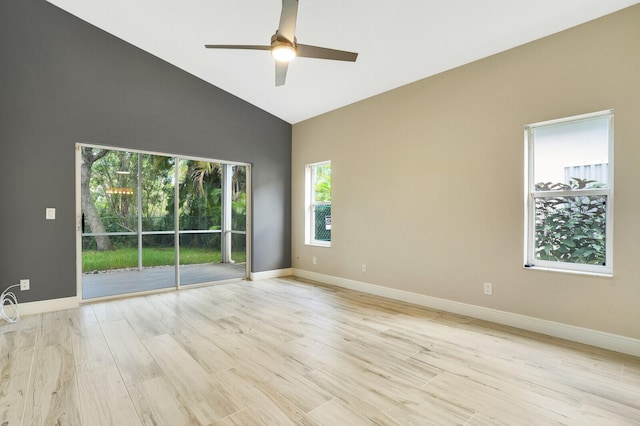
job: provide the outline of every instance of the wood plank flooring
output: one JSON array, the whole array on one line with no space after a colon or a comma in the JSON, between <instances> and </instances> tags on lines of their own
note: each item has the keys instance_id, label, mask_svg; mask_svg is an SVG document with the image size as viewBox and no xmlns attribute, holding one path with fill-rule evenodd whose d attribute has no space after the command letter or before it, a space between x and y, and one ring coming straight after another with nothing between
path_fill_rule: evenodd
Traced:
<instances>
[{"instance_id":1,"label":"wood plank flooring","mask_svg":"<svg viewBox=\"0 0 640 426\"><path fill-rule=\"evenodd\" d=\"M18 324L0 324L0 425L368 425L640 425L640 359L561 340L337 288L327 287L288 278L249 282L240 282L85 305L77 309L26 317Z\"/></svg>"}]
</instances>

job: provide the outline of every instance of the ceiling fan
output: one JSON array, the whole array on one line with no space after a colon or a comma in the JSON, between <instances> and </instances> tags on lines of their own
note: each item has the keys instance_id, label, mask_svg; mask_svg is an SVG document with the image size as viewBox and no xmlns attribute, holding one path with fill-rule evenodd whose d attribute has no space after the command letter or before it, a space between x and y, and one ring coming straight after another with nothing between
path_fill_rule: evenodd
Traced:
<instances>
[{"instance_id":1,"label":"ceiling fan","mask_svg":"<svg viewBox=\"0 0 640 426\"><path fill-rule=\"evenodd\" d=\"M219 49L270 50L275 60L275 85L280 86L284 85L288 68L288 63L296 57L302 57L334 60L355 62L359 53L350 52L297 43L295 35L295 31L298 6L298 0L282 0L283 5L280 20L279 27L271 38L271 42L269 46L261 45L215 45L209 44L205 45L206 48Z\"/></svg>"}]
</instances>

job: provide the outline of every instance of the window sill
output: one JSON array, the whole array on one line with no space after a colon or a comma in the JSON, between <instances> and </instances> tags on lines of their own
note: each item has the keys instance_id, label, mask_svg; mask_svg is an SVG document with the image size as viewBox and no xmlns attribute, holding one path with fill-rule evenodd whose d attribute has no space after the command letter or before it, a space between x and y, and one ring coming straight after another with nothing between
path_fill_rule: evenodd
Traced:
<instances>
[{"instance_id":1,"label":"window sill","mask_svg":"<svg viewBox=\"0 0 640 426\"><path fill-rule=\"evenodd\" d=\"M583 275L596 277L609 278L613 278L613 273L598 272L561 269L537 266L523 266L523 269L528 270L534 270L539 271L560 273L576 275Z\"/></svg>"},{"instance_id":2,"label":"window sill","mask_svg":"<svg viewBox=\"0 0 640 426\"><path fill-rule=\"evenodd\" d=\"M305 245L320 247L331 247L331 242L326 242L314 241L312 242L306 242Z\"/></svg>"}]
</instances>

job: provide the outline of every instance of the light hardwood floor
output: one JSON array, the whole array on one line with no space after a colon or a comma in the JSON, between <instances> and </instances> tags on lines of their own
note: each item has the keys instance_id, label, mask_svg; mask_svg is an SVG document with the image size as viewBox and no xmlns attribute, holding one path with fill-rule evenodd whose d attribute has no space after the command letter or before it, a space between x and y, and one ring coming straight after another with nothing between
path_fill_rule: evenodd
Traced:
<instances>
[{"instance_id":1,"label":"light hardwood floor","mask_svg":"<svg viewBox=\"0 0 640 426\"><path fill-rule=\"evenodd\" d=\"M293 424L350 425L368 424L501 425L640 425L640 359L346 290L310 284L289 278L227 284L86 305L77 309L26 317L18 324L0 324L0 425L214 425Z\"/></svg>"}]
</instances>

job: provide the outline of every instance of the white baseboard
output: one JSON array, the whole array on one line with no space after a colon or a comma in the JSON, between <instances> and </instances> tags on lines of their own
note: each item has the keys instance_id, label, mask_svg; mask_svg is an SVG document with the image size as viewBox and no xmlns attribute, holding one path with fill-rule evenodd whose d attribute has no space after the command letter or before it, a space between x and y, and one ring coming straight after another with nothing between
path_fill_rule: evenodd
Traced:
<instances>
[{"instance_id":1,"label":"white baseboard","mask_svg":"<svg viewBox=\"0 0 640 426\"><path fill-rule=\"evenodd\" d=\"M253 281L265 279L278 278L282 277L291 276L293 272L292 268L287 268L283 269L275 270L253 273L250 273L249 279Z\"/></svg>"},{"instance_id":2,"label":"white baseboard","mask_svg":"<svg viewBox=\"0 0 640 426\"><path fill-rule=\"evenodd\" d=\"M75 308L79 307L80 303L77 297L70 297L68 298L63 298L23 303L19 303L18 308L21 316L31 315ZM254 281L258 280L291 276L292 272L292 268L285 268L287 269L274 270L255 273L250 273L250 279Z\"/></svg>"},{"instance_id":3,"label":"white baseboard","mask_svg":"<svg viewBox=\"0 0 640 426\"><path fill-rule=\"evenodd\" d=\"M70 297L64 298L46 300L33 302L21 303L18 304L18 308L20 316L24 316L50 312L75 308L79 307L79 302L77 297Z\"/></svg>"},{"instance_id":4,"label":"white baseboard","mask_svg":"<svg viewBox=\"0 0 640 426\"><path fill-rule=\"evenodd\" d=\"M444 311L539 333L635 356L640 356L640 340L618 335L556 322L459 302L428 296L406 291L307 271L298 269L293 269L294 276L311 280L326 284L358 291L418 305L429 308Z\"/></svg>"}]
</instances>

